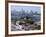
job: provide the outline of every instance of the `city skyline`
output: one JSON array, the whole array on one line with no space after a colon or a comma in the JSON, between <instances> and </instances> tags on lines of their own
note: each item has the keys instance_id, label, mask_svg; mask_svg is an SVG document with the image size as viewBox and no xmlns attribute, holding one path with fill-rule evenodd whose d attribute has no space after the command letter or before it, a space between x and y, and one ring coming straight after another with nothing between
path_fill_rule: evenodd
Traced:
<instances>
[{"instance_id":1,"label":"city skyline","mask_svg":"<svg viewBox=\"0 0 46 37\"><path fill-rule=\"evenodd\" d=\"M21 6L11 5L11 11L21 11L22 9L27 12L27 11L30 12L31 10L35 13L36 12L40 13L41 11L40 7L34 6Z\"/></svg>"}]
</instances>

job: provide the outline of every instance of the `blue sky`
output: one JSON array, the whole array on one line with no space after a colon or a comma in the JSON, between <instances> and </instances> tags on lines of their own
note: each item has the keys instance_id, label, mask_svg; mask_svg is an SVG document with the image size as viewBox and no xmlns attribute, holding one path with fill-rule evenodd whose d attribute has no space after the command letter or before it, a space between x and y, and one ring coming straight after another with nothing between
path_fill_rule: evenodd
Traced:
<instances>
[{"instance_id":1,"label":"blue sky","mask_svg":"<svg viewBox=\"0 0 46 37\"><path fill-rule=\"evenodd\" d=\"M36 6L21 6L11 5L11 10L13 11L17 10L15 11L21 11L23 7L23 10L27 11L28 9L29 13L31 9L34 13L35 12L37 11L39 14L41 12L41 8Z\"/></svg>"}]
</instances>

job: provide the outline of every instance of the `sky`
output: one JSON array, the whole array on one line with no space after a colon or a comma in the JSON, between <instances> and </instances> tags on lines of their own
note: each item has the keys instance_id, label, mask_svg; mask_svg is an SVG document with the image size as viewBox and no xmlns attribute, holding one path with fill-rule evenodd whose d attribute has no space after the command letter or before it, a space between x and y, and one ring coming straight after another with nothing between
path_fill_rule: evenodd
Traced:
<instances>
[{"instance_id":1,"label":"sky","mask_svg":"<svg viewBox=\"0 0 46 37\"><path fill-rule=\"evenodd\" d=\"M30 12L32 10L34 12L38 11L36 12L40 13L41 12L41 8L37 6L23 6L11 5L11 10L13 11L17 10L15 11L21 11L22 9L26 11L28 10Z\"/></svg>"}]
</instances>

